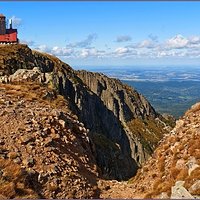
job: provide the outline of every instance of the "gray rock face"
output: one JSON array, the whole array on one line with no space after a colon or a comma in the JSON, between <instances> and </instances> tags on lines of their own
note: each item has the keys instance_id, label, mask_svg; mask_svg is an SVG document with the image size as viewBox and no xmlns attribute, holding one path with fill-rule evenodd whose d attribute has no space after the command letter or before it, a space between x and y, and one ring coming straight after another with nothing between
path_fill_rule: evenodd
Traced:
<instances>
[{"instance_id":1,"label":"gray rock face","mask_svg":"<svg viewBox=\"0 0 200 200\"><path fill-rule=\"evenodd\" d=\"M153 119L154 124L159 127L158 122L165 124L162 120L160 115L159 115L145 98L135 90L129 86L124 84L120 81L116 79L109 78L103 74L99 73L95 73L86 71L76 71L78 76L88 88L98 96L101 100L106 108L113 113L118 122L122 125L123 133L128 137L131 154L131 156L137 163L137 165L141 165L142 163L146 161L150 154L149 150L144 147L149 144L145 144L142 136L143 132L137 132L139 135L134 134L127 124L128 123L135 119L140 119L138 120L143 121L146 119ZM107 137L112 140L114 139L109 135L113 135L113 131L108 128L105 132L109 133ZM151 130L149 130L148 126L144 125L145 131L148 131L153 138L155 134L157 133L151 133ZM111 122L107 119L103 125L108 124L107 125L111 126ZM121 144L121 139L116 143ZM150 145L151 151L154 147ZM116 135L120 135L119 131Z\"/></svg>"},{"instance_id":2,"label":"gray rock face","mask_svg":"<svg viewBox=\"0 0 200 200\"><path fill-rule=\"evenodd\" d=\"M39 80L41 76L41 72L37 69L39 68L35 68L32 70L22 69L18 69L15 73L9 76L9 77L10 80L8 80L12 82L17 81L23 81L21 80L28 81Z\"/></svg>"},{"instance_id":3,"label":"gray rock face","mask_svg":"<svg viewBox=\"0 0 200 200\"><path fill-rule=\"evenodd\" d=\"M95 146L95 150L97 162L101 169L104 175L108 178L126 179L135 174L137 167L143 163L148 158L150 154L145 147L144 143L141 138L141 134L139 131L138 135L133 134L127 125L127 123L133 119L140 119L141 121L145 119L152 118L155 124L157 124L156 120L160 117L146 99L136 91L129 87L122 84L119 80L111 79L101 74L82 71L78 71L69 75L69 73L64 73L56 72L54 78L54 85L60 86L58 87L59 93L66 97L70 98L72 105L78 113L77 114L90 131L90 137ZM149 133L152 135L157 135L154 133Z\"/></svg>"},{"instance_id":4,"label":"gray rock face","mask_svg":"<svg viewBox=\"0 0 200 200\"><path fill-rule=\"evenodd\" d=\"M34 79L37 70L32 74L34 67L38 68L39 74L36 78L41 80L42 75L42 82L48 82L49 86L53 87L70 102L70 107L84 124L89 131L90 142L98 164L103 174L107 178L112 178L121 180L125 180L133 176L136 172L139 165L147 159L151 152L147 151L147 147L156 148L144 140L142 133L138 130L134 134L127 125L131 120L138 119L143 123L142 130L145 130L149 136L160 138L155 133L151 131L143 121L149 118L153 119L153 124L157 127L160 122L165 124L146 99L141 95L131 88L123 84L118 80L109 78L101 74L82 71L76 71L55 57L30 50L26 45L14 45L8 51L6 57L5 48L2 52L0 49L0 74L5 77L14 74L19 69L33 70L27 71L26 76Z\"/></svg>"},{"instance_id":5,"label":"gray rock face","mask_svg":"<svg viewBox=\"0 0 200 200\"><path fill-rule=\"evenodd\" d=\"M65 75L65 73L61 73L57 72L59 73L55 73L54 79L54 85L58 86L59 93L66 97L70 99L72 110L75 110L81 121L83 121L86 126L90 131L90 136L91 140L95 147L93 152L96 154L96 158L97 162L103 173L107 178L128 179L130 176L135 174L137 169L137 165L136 161L132 158L131 153L130 142L125 130L121 123L111 110L106 107L102 101L96 94L89 90L75 74L71 77Z\"/></svg>"},{"instance_id":6,"label":"gray rock face","mask_svg":"<svg viewBox=\"0 0 200 200\"><path fill-rule=\"evenodd\" d=\"M194 197L185 189L183 185L184 185L184 181L178 181L176 182L174 187L172 187L172 190L171 199L194 199Z\"/></svg>"},{"instance_id":7,"label":"gray rock face","mask_svg":"<svg viewBox=\"0 0 200 200\"><path fill-rule=\"evenodd\" d=\"M156 118L158 115L153 108L145 98L132 88L127 85L122 84L120 80L109 78L104 75L99 73L95 73L84 71L77 71L77 74L81 79L89 88L90 90L100 97L104 104L108 109L112 111L119 121L123 122L127 122L134 118L140 118L144 119L146 117L150 116L154 118Z\"/></svg>"},{"instance_id":8,"label":"gray rock face","mask_svg":"<svg viewBox=\"0 0 200 200\"><path fill-rule=\"evenodd\" d=\"M18 69L14 74L10 75L7 79L7 81L5 81L5 79L0 80L0 82L16 82L29 81L33 81L43 83L50 83L52 80L52 74L50 73L42 73L38 67L34 67L33 69Z\"/></svg>"}]
</instances>

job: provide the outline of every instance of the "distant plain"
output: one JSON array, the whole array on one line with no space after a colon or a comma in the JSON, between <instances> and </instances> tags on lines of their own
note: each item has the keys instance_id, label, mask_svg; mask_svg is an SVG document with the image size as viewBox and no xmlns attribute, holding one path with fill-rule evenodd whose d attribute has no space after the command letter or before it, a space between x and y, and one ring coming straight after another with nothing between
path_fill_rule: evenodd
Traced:
<instances>
[{"instance_id":1,"label":"distant plain","mask_svg":"<svg viewBox=\"0 0 200 200\"><path fill-rule=\"evenodd\" d=\"M86 67L87 70L103 73L110 77L117 78L123 82L133 87L140 93L144 95L158 112L163 113L167 113L172 115L177 118L181 117L185 112L189 108L196 102L200 101L200 67L196 66L154 66L150 67L144 66L139 67L135 66L133 67Z\"/></svg>"}]
</instances>

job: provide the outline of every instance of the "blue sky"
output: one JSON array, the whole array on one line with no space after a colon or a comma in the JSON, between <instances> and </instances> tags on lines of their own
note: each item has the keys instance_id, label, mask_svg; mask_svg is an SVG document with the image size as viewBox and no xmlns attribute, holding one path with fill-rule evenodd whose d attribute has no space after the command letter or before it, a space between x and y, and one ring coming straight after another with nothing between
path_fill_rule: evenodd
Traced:
<instances>
[{"instance_id":1,"label":"blue sky","mask_svg":"<svg viewBox=\"0 0 200 200\"><path fill-rule=\"evenodd\" d=\"M0 12L13 20L14 26L18 28L20 42L29 44L31 48L50 53L57 56L66 62L73 66L100 66L147 65L198 65L200 61L200 27L199 23L200 15L200 2L0 2Z\"/></svg>"}]
</instances>

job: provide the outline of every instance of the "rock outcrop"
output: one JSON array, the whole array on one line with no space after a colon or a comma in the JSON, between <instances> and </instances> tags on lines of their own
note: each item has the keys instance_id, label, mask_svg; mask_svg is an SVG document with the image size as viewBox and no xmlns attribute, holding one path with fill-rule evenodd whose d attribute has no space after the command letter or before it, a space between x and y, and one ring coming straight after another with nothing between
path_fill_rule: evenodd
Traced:
<instances>
[{"instance_id":1,"label":"rock outcrop","mask_svg":"<svg viewBox=\"0 0 200 200\"><path fill-rule=\"evenodd\" d=\"M103 74L99 73L95 73L86 71L77 71L76 73L81 79L89 88L90 90L99 96L104 103L107 108L112 111L117 118L119 120L123 123L126 123L134 118L139 118L143 119L149 117L155 118L159 116L155 111L148 101L140 94L135 90L129 86L124 84L119 80L113 78L109 78Z\"/></svg>"},{"instance_id":2,"label":"rock outcrop","mask_svg":"<svg viewBox=\"0 0 200 200\"><path fill-rule=\"evenodd\" d=\"M27 81L35 79L35 81L41 82L52 88L67 99L69 103L69 109L78 116L79 121L83 122L85 126L89 131L88 135L91 141L91 147L98 165L101 169L102 173L105 178L112 178L120 180L126 180L135 174L139 166L150 156L157 145L158 141L163 137L163 135L169 133L169 126L165 125L169 122L156 112L144 97L131 88L123 84L119 81L115 79L111 79L101 74L76 71L69 66L53 56L46 54L32 51L25 45L9 45L5 46L0 46L0 78L1 82L18 81L22 80Z\"/></svg>"},{"instance_id":3,"label":"rock outcrop","mask_svg":"<svg viewBox=\"0 0 200 200\"><path fill-rule=\"evenodd\" d=\"M184 186L185 182L186 181L177 181L174 186L173 186L171 190L172 190L171 193L171 199L194 199L194 197L188 192Z\"/></svg>"}]
</instances>

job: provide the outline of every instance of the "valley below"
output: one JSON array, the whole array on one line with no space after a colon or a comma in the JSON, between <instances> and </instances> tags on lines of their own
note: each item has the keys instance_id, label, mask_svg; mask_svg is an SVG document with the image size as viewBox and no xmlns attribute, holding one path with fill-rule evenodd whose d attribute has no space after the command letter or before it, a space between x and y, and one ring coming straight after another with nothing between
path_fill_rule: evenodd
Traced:
<instances>
[{"instance_id":1,"label":"valley below","mask_svg":"<svg viewBox=\"0 0 200 200\"><path fill-rule=\"evenodd\" d=\"M200 100L200 92L199 94L200 86L200 67L196 66L158 66L141 66L125 67L85 67L93 72L98 71L104 73L110 77L117 78L121 80L122 82L131 86L136 89L139 93L143 94L153 106L159 113L167 113L173 116L177 119L183 115L191 106Z\"/></svg>"},{"instance_id":2,"label":"valley below","mask_svg":"<svg viewBox=\"0 0 200 200\"><path fill-rule=\"evenodd\" d=\"M185 112L187 110L194 104L200 100L200 92L199 94L200 86L200 81L178 81L173 81L154 82L148 81L141 82L129 81L122 81L125 83L135 88L147 98L151 103L156 110L160 113L166 113L170 114L176 118L177 119L182 116Z\"/></svg>"}]
</instances>

